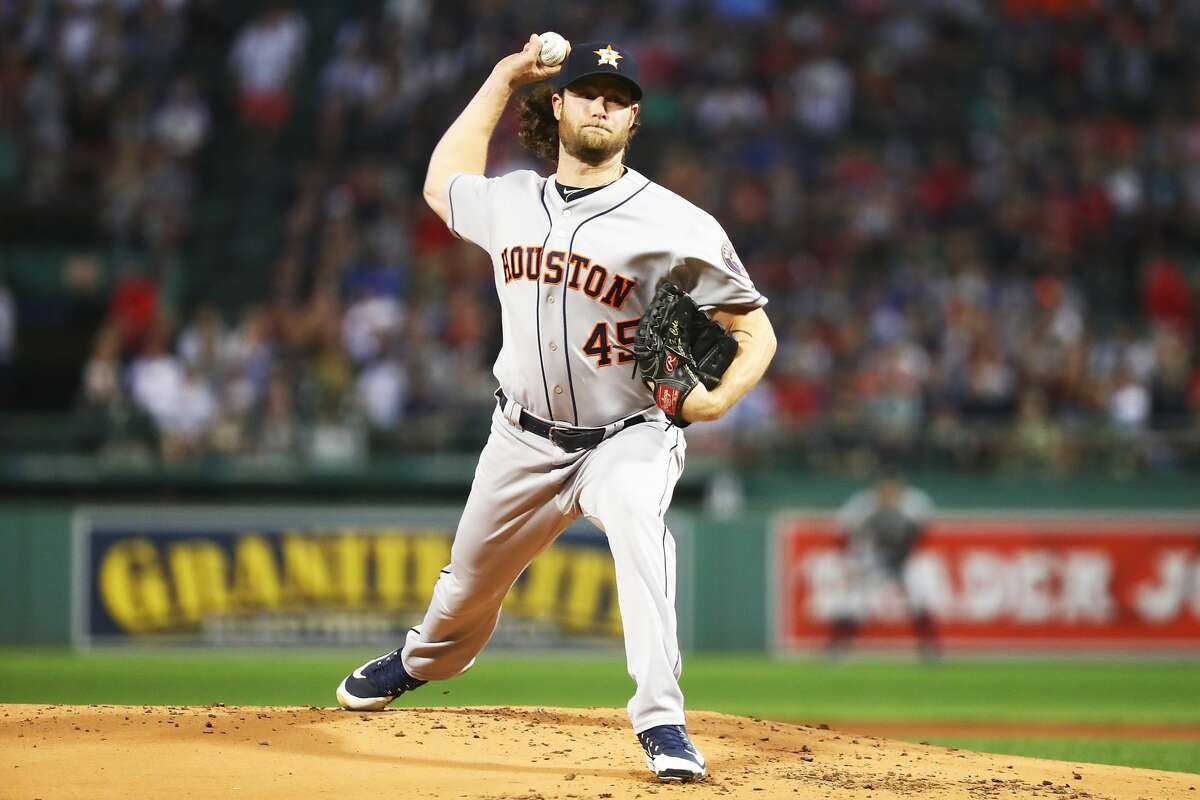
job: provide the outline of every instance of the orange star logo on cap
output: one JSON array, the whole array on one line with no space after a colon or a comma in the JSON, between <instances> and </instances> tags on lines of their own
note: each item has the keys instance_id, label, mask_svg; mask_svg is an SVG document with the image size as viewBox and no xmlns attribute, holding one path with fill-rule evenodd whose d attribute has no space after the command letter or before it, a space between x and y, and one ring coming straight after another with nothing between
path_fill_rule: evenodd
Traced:
<instances>
[{"instance_id":1,"label":"orange star logo on cap","mask_svg":"<svg viewBox=\"0 0 1200 800\"><path fill-rule=\"evenodd\" d=\"M623 57L618 51L614 51L610 42L604 49L592 51L599 57L598 65L602 65L609 64L615 68L619 68L618 61Z\"/></svg>"}]
</instances>

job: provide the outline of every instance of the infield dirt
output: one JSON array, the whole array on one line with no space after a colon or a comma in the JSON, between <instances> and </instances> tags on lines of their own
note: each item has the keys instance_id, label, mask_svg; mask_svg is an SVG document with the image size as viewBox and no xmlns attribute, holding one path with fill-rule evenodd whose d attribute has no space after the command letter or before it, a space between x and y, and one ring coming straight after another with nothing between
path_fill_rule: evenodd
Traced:
<instances>
[{"instance_id":1,"label":"infield dirt","mask_svg":"<svg viewBox=\"0 0 1200 800\"><path fill-rule=\"evenodd\" d=\"M0 797L23 800L69 798L371 798L467 798L525 800L560 798L789 798L1046 798L1200 800L1200 775L993 755L892 741L819 728L695 711L689 713L689 731L709 762L711 776L701 784L663 785L650 775L622 710L495 707L446 709L399 708L380 713L358 714L319 708L0 705Z\"/></svg>"}]
</instances>

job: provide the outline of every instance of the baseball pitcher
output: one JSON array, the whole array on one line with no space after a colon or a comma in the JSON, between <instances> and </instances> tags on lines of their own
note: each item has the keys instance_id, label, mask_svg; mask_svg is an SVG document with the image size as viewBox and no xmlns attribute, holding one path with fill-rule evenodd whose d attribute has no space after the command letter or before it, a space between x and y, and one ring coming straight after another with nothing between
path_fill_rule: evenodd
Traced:
<instances>
[{"instance_id":1,"label":"baseball pitcher","mask_svg":"<svg viewBox=\"0 0 1200 800\"><path fill-rule=\"evenodd\" d=\"M575 44L561 67L541 64L539 37L532 36L522 50L501 60L431 153L423 197L454 234L489 253L502 314L503 345L493 369L499 388L491 428L452 547L451 563L442 570L423 622L409 632L403 646L354 670L337 688L338 703L350 710L377 710L428 681L449 679L469 668L494 631L505 595L526 566L581 514L605 532L614 559L628 668L637 688L626 709L651 769L660 780L688 781L706 776L706 764L686 733L675 609L675 543L663 520L686 456L683 426L720 417L760 379L775 351L775 338L759 295L722 228L712 216L624 164L643 94L634 57L615 41ZM548 177L526 170L492 178L484 177L489 139L515 89L546 80L522 101L520 140L556 167Z\"/></svg>"}]
</instances>

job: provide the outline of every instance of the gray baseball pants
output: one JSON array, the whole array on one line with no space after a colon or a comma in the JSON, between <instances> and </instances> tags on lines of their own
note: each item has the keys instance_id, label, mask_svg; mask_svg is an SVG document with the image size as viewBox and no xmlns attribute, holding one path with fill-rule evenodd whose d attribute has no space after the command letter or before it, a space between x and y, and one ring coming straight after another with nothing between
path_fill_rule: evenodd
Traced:
<instances>
[{"instance_id":1,"label":"gray baseball pants","mask_svg":"<svg viewBox=\"0 0 1200 800\"><path fill-rule=\"evenodd\" d=\"M526 566L581 514L606 534L614 560L628 671L637 687L626 708L636 733L661 724L684 724L683 696L678 683L682 664L678 645L675 609L676 565L675 543L663 519L683 467L686 445L681 430L661 422L646 422L623 429L590 450L567 454L545 439L517 426L519 408L511 400L504 414L497 409L452 546L450 565L440 576L422 623L408 634L401 656L406 672L426 681L450 678L468 669L495 629L505 596Z\"/></svg>"}]
</instances>

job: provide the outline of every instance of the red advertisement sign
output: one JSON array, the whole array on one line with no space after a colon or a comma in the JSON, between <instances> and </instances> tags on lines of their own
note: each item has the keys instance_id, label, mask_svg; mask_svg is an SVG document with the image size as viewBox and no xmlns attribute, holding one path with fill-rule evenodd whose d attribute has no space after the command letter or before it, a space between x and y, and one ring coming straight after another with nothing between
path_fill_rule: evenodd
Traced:
<instances>
[{"instance_id":1,"label":"red advertisement sign","mask_svg":"<svg viewBox=\"0 0 1200 800\"><path fill-rule=\"evenodd\" d=\"M923 612L934 621L939 642L946 648L1107 649L1175 651L1200 650L1200 517L1108 516L1064 515L1010 517L1001 515L940 516L897 573L872 567L846 548L833 518L827 515L790 515L777 519L768 572L773 576L774 644L780 652L825 646L838 621L853 620L855 646L906 647L913 643L913 617Z\"/></svg>"}]
</instances>

